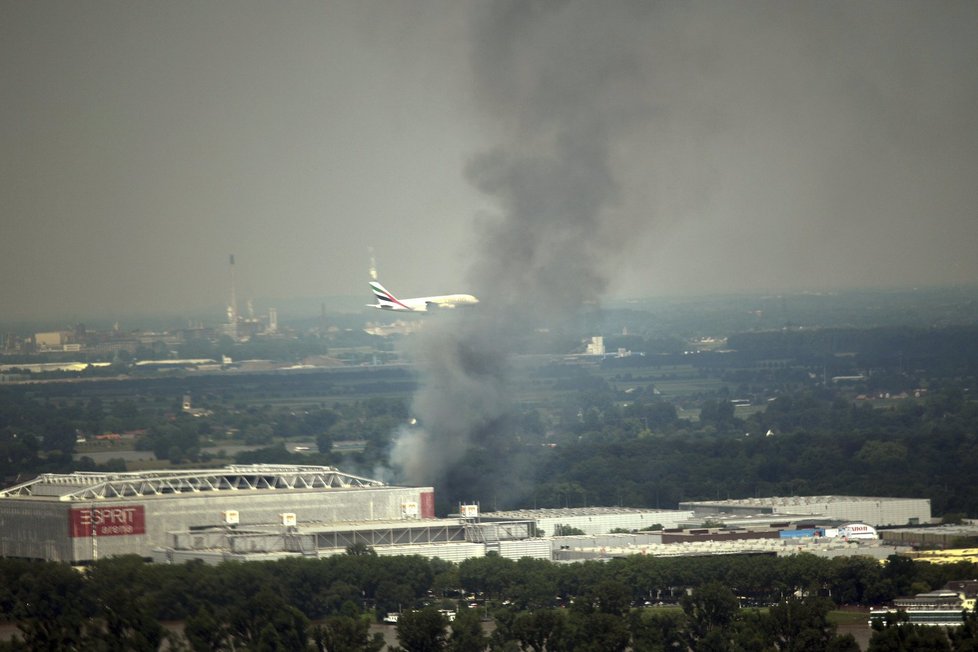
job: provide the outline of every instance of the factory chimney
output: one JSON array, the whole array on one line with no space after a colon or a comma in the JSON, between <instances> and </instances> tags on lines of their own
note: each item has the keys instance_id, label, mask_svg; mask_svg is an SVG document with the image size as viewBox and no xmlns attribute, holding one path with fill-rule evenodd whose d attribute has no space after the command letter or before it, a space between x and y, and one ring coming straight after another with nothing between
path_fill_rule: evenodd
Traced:
<instances>
[{"instance_id":1,"label":"factory chimney","mask_svg":"<svg viewBox=\"0 0 978 652\"><path fill-rule=\"evenodd\" d=\"M229 254L230 280L230 297L227 309L227 316L228 320L227 329L228 334L233 340L237 341L238 314L235 289L234 254Z\"/></svg>"}]
</instances>

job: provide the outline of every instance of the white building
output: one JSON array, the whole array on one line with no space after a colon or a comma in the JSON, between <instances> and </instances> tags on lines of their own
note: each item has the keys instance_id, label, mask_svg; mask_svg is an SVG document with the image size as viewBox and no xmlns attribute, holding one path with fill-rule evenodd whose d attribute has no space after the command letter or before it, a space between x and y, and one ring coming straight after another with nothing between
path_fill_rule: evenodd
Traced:
<instances>
[{"instance_id":1,"label":"white building","mask_svg":"<svg viewBox=\"0 0 978 652\"><path fill-rule=\"evenodd\" d=\"M603 336L592 336L586 346L586 355L605 355L606 351L603 339Z\"/></svg>"},{"instance_id":2,"label":"white building","mask_svg":"<svg viewBox=\"0 0 978 652\"><path fill-rule=\"evenodd\" d=\"M667 528L675 528L682 522L692 517L692 511L674 510L654 510L634 508L610 507L587 507L581 508L547 509L532 509L482 513L482 518L486 520L499 519L535 520L539 532L549 536L557 535L557 526L567 526L580 530L589 535L607 534L614 529L623 530L641 530L657 525Z\"/></svg>"},{"instance_id":3,"label":"white building","mask_svg":"<svg viewBox=\"0 0 978 652\"><path fill-rule=\"evenodd\" d=\"M796 520L799 516L851 522L862 522L873 526L914 525L929 523L931 519L930 499L827 495L821 496L772 497L711 501L694 501L679 503L680 509L692 510L697 517L714 517L721 520L726 516L735 518L753 515L784 515L786 519Z\"/></svg>"}]
</instances>

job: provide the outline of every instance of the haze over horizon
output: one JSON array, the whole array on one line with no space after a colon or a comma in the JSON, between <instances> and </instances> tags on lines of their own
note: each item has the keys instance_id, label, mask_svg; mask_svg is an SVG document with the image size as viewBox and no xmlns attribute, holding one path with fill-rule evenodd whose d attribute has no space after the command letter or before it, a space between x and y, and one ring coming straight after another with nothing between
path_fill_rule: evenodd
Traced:
<instances>
[{"instance_id":1,"label":"haze over horizon","mask_svg":"<svg viewBox=\"0 0 978 652\"><path fill-rule=\"evenodd\" d=\"M550 66L626 65L628 85L602 85L592 108L616 120L600 179L569 165L579 184L608 187L597 215L628 234L586 231L601 247L573 249L573 255L600 250L594 269L607 284L603 296L645 296L779 290L978 284L978 113L978 5L971 2L842 2L536 3L531 10L553 15L529 46L521 45L518 21L492 32L498 40L512 30L513 44L482 42L473 17L488 3L505 15L508 3L454 2L204 3L0 1L0 167L0 321L189 310L223 304L229 292L228 254L236 254L237 298L359 296L367 303L368 246L374 248L382 282L405 296L472 290L472 260L513 255L502 238L486 239L502 203L491 175L473 173L496 143L545 139L549 117L514 105ZM576 69L567 67L549 73L570 93ZM629 61L618 61L601 43L629 43ZM534 77L519 78L520 57L537 57ZM578 38L586 58L543 56L561 47L573 55ZM602 71L589 68L580 75L585 95ZM496 64L507 65L506 87L492 86ZM558 95L539 105L552 112L562 104Z\"/></svg>"}]
</instances>

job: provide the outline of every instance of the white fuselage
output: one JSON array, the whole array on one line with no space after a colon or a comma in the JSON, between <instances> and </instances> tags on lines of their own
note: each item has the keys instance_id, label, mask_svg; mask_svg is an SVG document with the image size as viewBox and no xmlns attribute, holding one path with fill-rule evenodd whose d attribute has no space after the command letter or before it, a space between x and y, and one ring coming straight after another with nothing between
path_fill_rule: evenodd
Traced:
<instances>
[{"instance_id":1,"label":"white fuselage","mask_svg":"<svg viewBox=\"0 0 978 652\"><path fill-rule=\"evenodd\" d=\"M478 299L471 295L467 294L452 294L448 295L443 295L405 299L399 300L401 304L405 305L409 310L413 311L426 312L431 308L442 309L474 304L478 303ZM398 306L393 309L405 309Z\"/></svg>"},{"instance_id":2,"label":"white fuselage","mask_svg":"<svg viewBox=\"0 0 978 652\"><path fill-rule=\"evenodd\" d=\"M369 283L378 303L368 305L368 307L388 310L422 312L426 312L432 309L444 309L477 304L479 299L470 294L454 294L398 299L378 282L374 281Z\"/></svg>"}]
</instances>

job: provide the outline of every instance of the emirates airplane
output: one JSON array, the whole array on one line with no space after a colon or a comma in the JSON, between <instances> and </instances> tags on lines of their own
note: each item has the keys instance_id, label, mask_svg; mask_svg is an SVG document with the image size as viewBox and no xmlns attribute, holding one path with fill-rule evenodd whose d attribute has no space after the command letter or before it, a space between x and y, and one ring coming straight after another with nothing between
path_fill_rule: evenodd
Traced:
<instances>
[{"instance_id":1,"label":"emirates airplane","mask_svg":"<svg viewBox=\"0 0 978 652\"><path fill-rule=\"evenodd\" d=\"M478 303L478 299L471 294L456 294L398 299L376 280L368 282L378 303L372 304L367 304L367 307L388 310L422 312L473 305Z\"/></svg>"}]
</instances>

